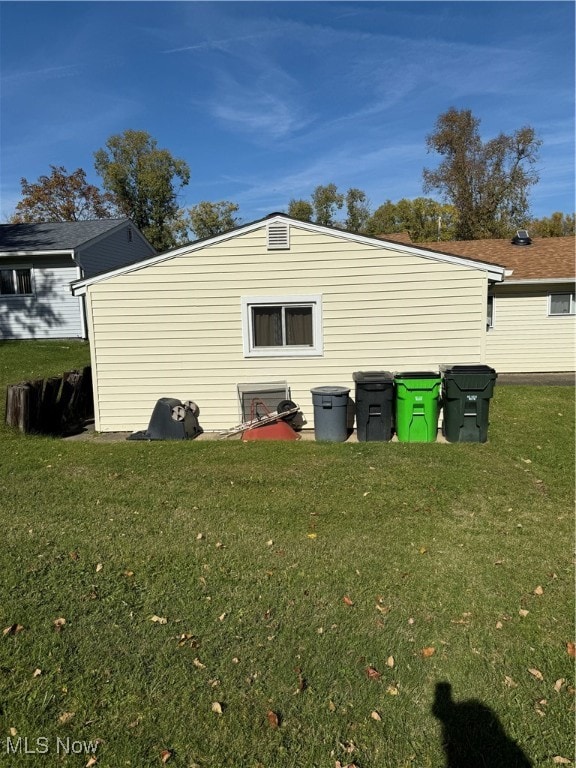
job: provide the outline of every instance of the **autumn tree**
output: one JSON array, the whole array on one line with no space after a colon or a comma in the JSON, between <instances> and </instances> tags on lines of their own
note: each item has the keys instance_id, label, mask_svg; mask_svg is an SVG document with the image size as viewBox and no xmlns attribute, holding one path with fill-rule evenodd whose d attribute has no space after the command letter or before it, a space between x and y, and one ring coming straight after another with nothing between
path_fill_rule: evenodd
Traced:
<instances>
[{"instance_id":1,"label":"autumn tree","mask_svg":"<svg viewBox=\"0 0 576 768\"><path fill-rule=\"evenodd\" d=\"M239 223L239 218L235 215L239 209L238 204L228 201L211 202L207 201L203 201L188 209L188 217L189 227L198 239L212 237L232 229Z\"/></svg>"},{"instance_id":2,"label":"autumn tree","mask_svg":"<svg viewBox=\"0 0 576 768\"><path fill-rule=\"evenodd\" d=\"M536 136L533 128L525 126L508 135L503 134L483 143L479 132L480 120L469 111L452 108L438 117L434 131L426 139L428 151L438 153L443 159L435 170L423 169L424 192L437 191L457 209L458 217L455 234L456 239L473 239L508 236L510 229L526 224L529 212L528 191L539 179L535 167L541 142Z\"/></svg>"},{"instance_id":3,"label":"autumn tree","mask_svg":"<svg viewBox=\"0 0 576 768\"><path fill-rule=\"evenodd\" d=\"M50 165L51 174L40 176L36 182L30 182L25 178L21 179L22 198L15 207L15 213L10 219L14 223L51 222L77 221L93 219L110 218L115 214L110 195L103 193L95 186L87 182L85 171L80 168L69 174L65 167Z\"/></svg>"},{"instance_id":4,"label":"autumn tree","mask_svg":"<svg viewBox=\"0 0 576 768\"><path fill-rule=\"evenodd\" d=\"M528 226L531 235L541 237L550 237L571 236L575 236L575 222L576 216L573 214L565 214L561 212L555 212L549 217L545 217L541 219L533 219Z\"/></svg>"},{"instance_id":5,"label":"autumn tree","mask_svg":"<svg viewBox=\"0 0 576 768\"><path fill-rule=\"evenodd\" d=\"M288 211L288 215L301 221L312 222L314 211L311 203L305 200L299 199L293 199L289 201Z\"/></svg>"},{"instance_id":6,"label":"autumn tree","mask_svg":"<svg viewBox=\"0 0 576 768\"><path fill-rule=\"evenodd\" d=\"M120 134L111 136L106 142L106 146L95 153L95 168L103 180L103 186L111 194L116 205L123 214L130 217L155 248L161 252L173 246L173 240L170 223L178 214L177 195L181 188L188 184L190 175L186 161L174 158L168 150L158 148L156 141L146 131L127 130Z\"/></svg>"}]
</instances>

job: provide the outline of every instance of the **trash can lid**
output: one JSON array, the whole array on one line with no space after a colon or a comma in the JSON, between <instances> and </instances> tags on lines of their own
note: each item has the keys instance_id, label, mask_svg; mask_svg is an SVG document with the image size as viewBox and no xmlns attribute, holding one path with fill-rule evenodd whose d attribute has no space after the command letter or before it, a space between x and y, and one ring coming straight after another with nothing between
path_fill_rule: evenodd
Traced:
<instances>
[{"instance_id":1,"label":"trash can lid","mask_svg":"<svg viewBox=\"0 0 576 768\"><path fill-rule=\"evenodd\" d=\"M310 390L313 394L341 396L350 392L350 388L339 386L322 386L314 388Z\"/></svg>"},{"instance_id":2,"label":"trash can lid","mask_svg":"<svg viewBox=\"0 0 576 768\"><path fill-rule=\"evenodd\" d=\"M353 373L353 380L356 382L389 382L393 380L394 376L390 371L358 371Z\"/></svg>"},{"instance_id":3,"label":"trash can lid","mask_svg":"<svg viewBox=\"0 0 576 768\"><path fill-rule=\"evenodd\" d=\"M420 371L418 372L405 372L397 373L395 376L396 379L402 378L403 379L426 379L428 378L439 379L441 375L437 372L431 371Z\"/></svg>"},{"instance_id":4,"label":"trash can lid","mask_svg":"<svg viewBox=\"0 0 576 768\"><path fill-rule=\"evenodd\" d=\"M464 374L471 373L488 373L493 374L497 372L494 369L487 365L481 364L462 365L458 364L457 365L443 366L439 366L442 373L460 373Z\"/></svg>"}]
</instances>

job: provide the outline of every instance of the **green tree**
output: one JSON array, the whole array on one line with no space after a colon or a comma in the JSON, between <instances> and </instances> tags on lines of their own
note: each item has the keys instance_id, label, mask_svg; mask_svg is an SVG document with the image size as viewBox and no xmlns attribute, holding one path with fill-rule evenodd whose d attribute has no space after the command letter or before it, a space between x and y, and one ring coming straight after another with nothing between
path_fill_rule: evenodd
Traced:
<instances>
[{"instance_id":1,"label":"green tree","mask_svg":"<svg viewBox=\"0 0 576 768\"><path fill-rule=\"evenodd\" d=\"M239 209L239 205L229 201L210 202L208 201L203 201L188 209L188 215L189 227L198 239L212 237L232 229L239 223L239 219L235 215Z\"/></svg>"},{"instance_id":2,"label":"green tree","mask_svg":"<svg viewBox=\"0 0 576 768\"><path fill-rule=\"evenodd\" d=\"M506 236L512 229L524 225L529 217L528 191L539 179L534 167L542 141L537 139L533 128L526 125L510 135L502 134L484 143L479 134L480 120L469 111L452 108L438 117L434 131L426 140L428 151L438 153L443 159L435 170L423 169L424 192L436 190L457 209L458 217L455 234L457 239L475 239Z\"/></svg>"},{"instance_id":3,"label":"green tree","mask_svg":"<svg viewBox=\"0 0 576 768\"><path fill-rule=\"evenodd\" d=\"M50 165L51 171L50 175L43 175L35 182L30 182L25 178L21 179L22 198L15 207L15 212L11 219L12 223L39 222L58 222L108 218L116 215L110 195L102 192L95 186L87 182L85 171L80 168L68 174L65 167Z\"/></svg>"},{"instance_id":4,"label":"green tree","mask_svg":"<svg viewBox=\"0 0 576 768\"><path fill-rule=\"evenodd\" d=\"M289 201L288 211L288 215L301 221L310 222L312 221L314 211L311 203L305 200L299 199L297 200L293 199Z\"/></svg>"},{"instance_id":5,"label":"green tree","mask_svg":"<svg viewBox=\"0 0 576 768\"><path fill-rule=\"evenodd\" d=\"M530 234L534 236L545 237L575 236L575 220L576 218L574 214L565 214L561 212L554 212L551 216L532 220L528 226Z\"/></svg>"},{"instance_id":6,"label":"green tree","mask_svg":"<svg viewBox=\"0 0 576 768\"><path fill-rule=\"evenodd\" d=\"M167 149L158 149L156 141L146 131L127 130L120 134L111 136L106 142L106 146L95 153L95 168L103 180L104 187L112 196L117 207L124 215L129 216L157 250L162 251L173 246L173 238L170 223L178 214L177 192L189 182L190 172L186 161L174 158Z\"/></svg>"},{"instance_id":7,"label":"green tree","mask_svg":"<svg viewBox=\"0 0 576 768\"><path fill-rule=\"evenodd\" d=\"M346 193L345 199L347 212L347 216L344 223L344 227L348 232L359 233L364 231L370 216L370 209L367 197L364 191L357 188L350 188Z\"/></svg>"},{"instance_id":8,"label":"green tree","mask_svg":"<svg viewBox=\"0 0 576 768\"><path fill-rule=\"evenodd\" d=\"M344 196L338 192L335 184L331 183L324 186L320 185L315 188L312 194L312 203L314 214L314 219L317 224L328 226L335 226L336 222L335 218L337 210L342 209L344 202Z\"/></svg>"},{"instance_id":9,"label":"green tree","mask_svg":"<svg viewBox=\"0 0 576 768\"><path fill-rule=\"evenodd\" d=\"M453 239L457 217L456 211L453 206L440 203L431 198L420 197L412 200L404 198L395 203L388 200L376 210L369 219L366 225L366 232L375 236L405 232L409 232L412 242L427 242Z\"/></svg>"}]
</instances>

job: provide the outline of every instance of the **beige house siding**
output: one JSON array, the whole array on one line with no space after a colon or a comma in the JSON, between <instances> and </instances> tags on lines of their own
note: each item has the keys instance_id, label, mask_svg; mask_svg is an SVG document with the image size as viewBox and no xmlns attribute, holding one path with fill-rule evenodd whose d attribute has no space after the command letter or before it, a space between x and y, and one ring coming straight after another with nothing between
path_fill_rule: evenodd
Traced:
<instances>
[{"instance_id":1,"label":"beige house siding","mask_svg":"<svg viewBox=\"0 0 576 768\"><path fill-rule=\"evenodd\" d=\"M486 361L499 372L554 372L575 370L576 354L575 344L576 318L572 316L549 316L549 293L573 292L573 286L560 284L542 285L505 285L497 285L494 290L494 316L493 327L487 332L486 349Z\"/></svg>"},{"instance_id":2,"label":"beige house siding","mask_svg":"<svg viewBox=\"0 0 576 768\"><path fill-rule=\"evenodd\" d=\"M200 422L205 430L227 429L240 421L236 384L287 381L310 426L314 425L310 388L323 385L353 386L352 373L357 370L436 370L441 362L485 362L487 273L470 267L434 260L291 225L290 250L267 250L266 223L262 227L178 256L90 284L87 293L88 318L92 345L97 430L104 431L145 429L157 398L193 399L200 407ZM304 295L322 296L323 356L246 359L243 349L242 297Z\"/></svg>"}]
</instances>

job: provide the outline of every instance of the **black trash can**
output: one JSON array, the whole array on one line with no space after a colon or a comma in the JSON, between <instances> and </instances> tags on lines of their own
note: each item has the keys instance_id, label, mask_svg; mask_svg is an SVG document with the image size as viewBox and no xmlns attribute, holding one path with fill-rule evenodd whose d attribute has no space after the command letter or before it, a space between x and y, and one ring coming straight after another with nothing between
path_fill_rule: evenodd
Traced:
<instances>
[{"instance_id":1,"label":"black trash can","mask_svg":"<svg viewBox=\"0 0 576 768\"><path fill-rule=\"evenodd\" d=\"M444 414L442 433L449 442L486 442L488 437L489 407L497 377L496 370L486 365L455 365L451 366L441 366L442 380L442 402Z\"/></svg>"},{"instance_id":2,"label":"black trash can","mask_svg":"<svg viewBox=\"0 0 576 768\"><path fill-rule=\"evenodd\" d=\"M392 424L394 385L394 377L392 373L387 371L360 371L352 373L355 386L357 440L362 441L389 441L392 437Z\"/></svg>"},{"instance_id":3,"label":"black trash can","mask_svg":"<svg viewBox=\"0 0 576 768\"><path fill-rule=\"evenodd\" d=\"M314 423L315 439L321 441L344 442L348 439L347 414L350 388L338 386L322 386L311 389L314 412Z\"/></svg>"}]
</instances>

